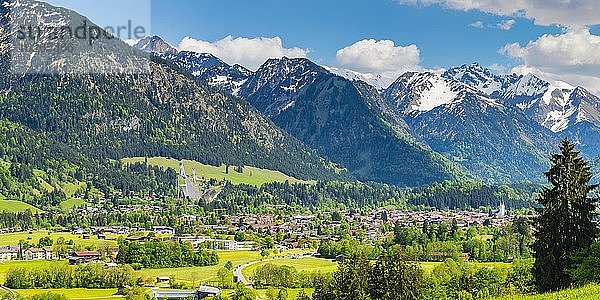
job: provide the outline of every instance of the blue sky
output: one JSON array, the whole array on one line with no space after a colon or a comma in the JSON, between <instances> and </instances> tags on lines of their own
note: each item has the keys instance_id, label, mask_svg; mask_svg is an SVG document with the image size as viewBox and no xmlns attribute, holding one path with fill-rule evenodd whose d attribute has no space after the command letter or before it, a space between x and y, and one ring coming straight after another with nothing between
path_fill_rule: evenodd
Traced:
<instances>
[{"instance_id":1,"label":"blue sky","mask_svg":"<svg viewBox=\"0 0 600 300\"><path fill-rule=\"evenodd\" d=\"M600 92L600 65L600 14L600 0L537 0L515 1L477 0L315 0L293 1L271 0L104 0L101 6L91 0L48 0L48 2L75 9L101 25L120 25L132 19L179 49L212 53L229 63L238 63L255 70L268 57L289 56L305 56L320 64L366 73L379 74L392 78L408 70L430 70L477 62L500 72L534 73L548 80L560 80L587 87L596 92ZM342 56L336 52L347 47ZM500 29L502 23L510 25Z\"/></svg>"},{"instance_id":2,"label":"blue sky","mask_svg":"<svg viewBox=\"0 0 600 300\"><path fill-rule=\"evenodd\" d=\"M496 24L508 18L477 12L454 11L437 7L422 8L402 5L390 0L318 0L296 1L292 4L288 1L273 0L259 1L235 1L231 0L209 1L168 1L154 0L153 5L152 27L154 32L176 46L185 35L209 41L219 40L229 35L236 37L281 37L286 47L310 48L309 57L319 63L332 64L337 50L363 39L391 39L398 45L416 44L421 52L422 65L429 68L444 67L477 61L484 65L511 63L508 57L497 53L505 44L516 42L525 43L545 33L558 33L562 30L556 26L534 26L532 20L520 18L511 30L493 28L475 28L468 25L478 21L488 24Z\"/></svg>"}]
</instances>

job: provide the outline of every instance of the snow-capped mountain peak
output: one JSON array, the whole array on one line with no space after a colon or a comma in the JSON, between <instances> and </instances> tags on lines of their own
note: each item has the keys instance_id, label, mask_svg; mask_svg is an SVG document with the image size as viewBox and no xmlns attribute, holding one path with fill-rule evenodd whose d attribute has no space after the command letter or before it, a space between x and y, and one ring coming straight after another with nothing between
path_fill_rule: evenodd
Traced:
<instances>
[{"instance_id":1,"label":"snow-capped mountain peak","mask_svg":"<svg viewBox=\"0 0 600 300\"><path fill-rule=\"evenodd\" d=\"M561 132L578 123L597 119L586 116L598 115L598 110L595 106L581 103L597 103L597 97L581 88L576 88L564 82L559 81L551 82L543 79L533 74L519 75L515 74L503 75L498 75L487 69L475 64L451 68L444 73L444 77L458 80L465 84L482 91L501 102L518 108L535 121L554 132ZM596 126L600 126L600 121L592 121Z\"/></svg>"},{"instance_id":2,"label":"snow-capped mountain peak","mask_svg":"<svg viewBox=\"0 0 600 300\"><path fill-rule=\"evenodd\" d=\"M389 82L393 81L393 79L385 78L382 74L378 74L362 73L356 71L328 66L322 66L327 70L332 73L350 80L351 81L362 81L374 87L378 90L381 91L389 86Z\"/></svg>"},{"instance_id":3,"label":"snow-capped mountain peak","mask_svg":"<svg viewBox=\"0 0 600 300\"><path fill-rule=\"evenodd\" d=\"M460 103L466 96L471 96L470 98L478 100L485 105L499 105L497 102L481 92L458 81L436 74L429 72L417 73L419 72L407 72L401 76L384 92L384 96L388 99L394 99L395 106L401 110L406 114L427 112L432 110L441 106L450 106Z\"/></svg>"},{"instance_id":4,"label":"snow-capped mountain peak","mask_svg":"<svg viewBox=\"0 0 600 300\"><path fill-rule=\"evenodd\" d=\"M256 73L253 83L247 88L251 89L245 92L249 94L253 93L264 86L277 87L282 91L289 93L294 93L306 86L315 81L317 76L321 72L327 72L323 68L311 62L310 60L302 58L290 58L285 57L277 59L273 58L266 61L259 69Z\"/></svg>"},{"instance_id":5,"label":"snow-capped mountain peak","mask_svg":"<svg viewBox=\"0 0 600 300\"><path fill-rule=\"evenodd\" d=\"M461 82L476 89L489 95L493 96L495 92L501 90L508 85L518 80L517 76L500 76L495 74L490 70L481 66L477 63L473 63L469 65L463 65L459 67L453 67L446 71L442 76L446 78L453 79Z\"/></svg>"},{"instance_id":6,"label":"snow-capped mountain peak","mask_svg":"<svg viewBox=\"0 0 600 300\"><path fill-rule=\"evenodd\" d=\"M187 51L178 52L176 49L165 42L159 36L152 36L139 41L134 47L144 51L150 52L173 63L183 70L189 73L199 80L207 83L208 85L217 87L234 95L238 93L241 87L252 73L251 71L239 65L230 66L226 63L212 54Z\"/></svg>"},{"instance_id":7,"label":"snow-capped mountain peak","mask_svg":"<svg viewBox=\"0 0 600 300\"><path fill-rule=\"evenodd\" d=\"M134 47L147 52L152 52L160 54L177 54L178 50L166 42L159 36L149 36L137 42Z\"/></svg>"}]
</instances>

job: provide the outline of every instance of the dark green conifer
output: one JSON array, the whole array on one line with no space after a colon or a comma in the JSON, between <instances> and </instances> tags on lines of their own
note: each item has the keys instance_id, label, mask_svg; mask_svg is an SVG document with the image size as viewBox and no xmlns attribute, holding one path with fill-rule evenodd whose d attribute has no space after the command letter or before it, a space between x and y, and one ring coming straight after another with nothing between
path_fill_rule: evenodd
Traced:
<instances>
[{"instance_id":1,"label":"dark green conifer","mask_svg":"<svg viewBox=\"0 0 600 300\"><path fill-rule=\"evenodd\" d=\"M570 268L572 264L571 256L578 251L590 246L598 232L596 226L593 222L596 206L598 200L588 196L597 186L589 184L593 175L588 164L575 149L575 146L565 139L560 148L560 153L552 156L550 170L545 174L551 186L544 189L539 199L540 204L544 207L539 210L539 214L535 221L536 231L536 240L533 245L535 260L533 272L538 290L543 291L555 290L570 286L571 281L566 270Z\"/></svg>"}]
</instances>

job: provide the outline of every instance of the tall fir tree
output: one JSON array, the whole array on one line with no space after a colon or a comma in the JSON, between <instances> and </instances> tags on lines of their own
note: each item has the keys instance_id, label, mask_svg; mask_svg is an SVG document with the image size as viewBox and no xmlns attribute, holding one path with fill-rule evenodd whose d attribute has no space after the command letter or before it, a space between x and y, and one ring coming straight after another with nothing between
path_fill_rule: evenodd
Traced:
<instances>
[{"instance_id":1,"label":"tall fir tree","mask_svg":"<svg viewBox=\"0 0 600 300\"><path fill-rule=\"evenodd\" d=\"M551 161L551 168L545 174L551 186L544 189L539 199L540 204L544 207L539 210L539 214L535 221L536 231L533 249L535 253L534 273L537 289L542 292L559 289L570 286L571 280L566 270L570 268L572 264L571 256L579 250L589 247L594 240L598 231L593 221L598 200L590 196L590 192L598 186L589 184L593 176L588 164L575 149L574 145L565 138L560 148L560 154L553 154Z\"/></svg>"},{"instance_id":2,"label":"tall fir tree","mask_svg":"<svg viewBox=\"0 0 600 300\"><path fill-rule=\"evenodd\" d=\"M395 248L390 248L387 252L382 254L372 268L369 281L370 289L370 295L372 300L416 300L422 298L425 287L425 281L423 271L417 259L406 254L400 246Z\"/></svg>"}]
</instances>

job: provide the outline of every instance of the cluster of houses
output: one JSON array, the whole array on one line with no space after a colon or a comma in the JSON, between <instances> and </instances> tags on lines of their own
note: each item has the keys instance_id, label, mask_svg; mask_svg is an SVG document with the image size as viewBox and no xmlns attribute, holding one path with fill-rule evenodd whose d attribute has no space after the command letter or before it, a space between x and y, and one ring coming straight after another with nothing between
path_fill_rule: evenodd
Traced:
<instances>
[{"instance_id":1,"label":"cluster of houses","mask_svg":"<svg viewBox=\"0 0 600 300\"><path fill-rule=\"evenodd\" d=\"M73 234L80 235L90 234L100 236L102 237L120 235L128 235L133 232L137 232L148 231L143 228L119 226L94 226L87 230L79 228L74 228L72 231ZM175 229L171 227L167 226L153 226L151 231L158 235L171 235L175 234Z\"/></svg>"},{"instance_id":2,"label":"cluster of houses","mask_svg":"<svg viewBox=\"0 0 600 300\"><path fill-rule=\"evenodd\" d=\"M58 259L58 257L54 255L52 247L34 248L30 248L23 250L18 246L2 246L0 249L0 263L17 260L33 261L38 260L49 260ZM78 264L96 262L102 262L102 253L98 251L91 251L84 250L80 251L71 252L68 259L70 264ZM109 253L112 258L115 258L118 253L118 248L110 248Z\"/></svg>"},{"instance_id":3,"label":"cluster of houses","mask_svg":"<svg viewBox=\"0 0 600 300\"><path fill-rule=\"evenodd\" d=\"M23 250L18 246L2 246L0 249L0 262L5 262L15 260L50 260L54 259L53 251L52 247L34 248L30 248Z\"/></svg>"},{"instance_id":4,"label":"cluster of houses","mask_svg":"<svg viewBox=\"0 0 600 300\"><path fill-rule=\"evenodd\" d=\"M297 242L302 239L315 241L327 239L335 239L343 223L348 224L344 231L352 235L360 233L368 240L376 240L382 238L385 234L384 225L389 222L406 226L422 226L426 223L433 225L444 222L449 225L454 224L459 227L481 226L503 226L507 223L513 221L513 216L507 214L502 204L500 208L496 213L457 210L449 211L417 211L395 210L377 210L367 213L363 213L351 211L341 213L335 217L330 213L322 213L317 216L313 215L300 214L288 216L269 214L260 214L229 216L222 216L218 225L198 225L195 230L225 235L241 231L251 230L274 234L284 234L285 238L278 243L275 247L288 249L303 246ZM253 250L258 249L253 241L238 241L227 239L219 239L204 235L175 235L175 229L167 226L154 226L151 231L157 235L168 236L175 241L191 243L195 249L226 250ZM129 235L125 238L130 241L144 242L149 236L141 236L131 235L132 232L147 231L143 228L133 228L122 226L98 226L87 229L72 228L72 233L89 239L91 235L96 235L101 239L115 239L119 235ZM0 251L0 262L15 260L51 260L55 258L51 247L21 249L17 246L1 246ZM71 253L69 260L72 264L100 261L102 255L96 251L83 251ZM115 248L109 256L116 257L119 248ZM195 216L181 216L186 218Z\"/></svg>"},{"instance_id":5,"label":"cluster of houses","mask_svg":"<svg viewBox=\"0 0 600 300\"><path fill-rule=\"evenodd\" d=\"M229 225L201 225L196 229L216 233L222 233L242 231L249 229L272 233L279 232L291 237L284 240L278 245L287 248L295 248L299 246L296 241L300 239L310 239L319 240L336 238L336 231L344 222L350 226L346 233L354 234L361 230L367 240L378 240L385 234L383 227L385 223L389 222L403 226L414 226L421 227L426 223L433 225L444 223L450 225L454 223L459 227L484 226L493 226L502 227L513 221L514 216L508 215L502 204L500 209L495 213L484 212L455 210L449 211L417 211L395 210L376 210L366 214L358 212L341 212L340 219L334 220L331 213L321 213L320 216L298 214L283 218L278 215L251 215L223 216L220 223ZM209 239L204 237L198 237L192 238L188 237L190 242L200 244Z\"/></svg>"},{"instance_id":6,"label":"cluster of houses","mask_svg":"<svg viewBox=\"0 0 600 300\"><path fill-rule=\"evenodd\" d=\"M173 236L172 239L176 241L181 242L191 243L195 250L203 249L216 250L230 251L239 250L255 250L255 243L252 241L240 241L220 239L216 239L209 237L204 236L186 235L182 235L180 236Z\"/></svg>"}]
</instances>

